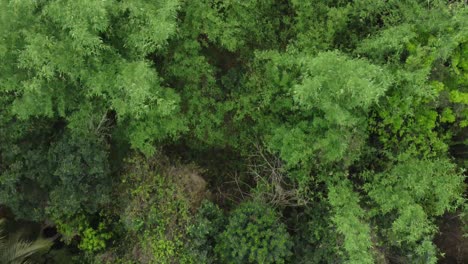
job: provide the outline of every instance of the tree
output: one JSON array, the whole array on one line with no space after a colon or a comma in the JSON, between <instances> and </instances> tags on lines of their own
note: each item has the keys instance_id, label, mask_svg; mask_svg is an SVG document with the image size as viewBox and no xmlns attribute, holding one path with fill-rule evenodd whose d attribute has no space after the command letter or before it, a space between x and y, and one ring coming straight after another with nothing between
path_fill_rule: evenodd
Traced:
<instances>
[{"instance_id":1,"label":"tree","mask_svg":"<svg viewBox=\"0 0 468 264\"><path fill-rule=\"evenodd\" d=\"M468 13L465 1L335 0L320 1L226 0L105 0L0 0L0 155L0 204L8 207L17 219L54 222L68 244L79 249L82 262L130 261L195 263L200 262L293 262L304 263L337 262L363 263L392 261L434 263L440 255L432 240L442 216L466 203L463 170L466 160L467 125ZM267 197L280 197L289 201L279 203ZM259 157L258 149L264 150L268 157ZM206 197L213 205L200 205Z\"/></svg>"},{"instance_id":2,"label":"tree","mask_svg":"<svg viewBox=\"0 0 468 264\"><path fill-rule=\"evenodd\" d=\"M374 258L371 251L372 245L370 230L369 224L364 221L365 217L365 211L359 206L360 199L357 193L352 190L351 184L348 180L344 180L334 186L329 187L329 196L328 198L334 212L331 218L335 224L338 232L344 236L343 246L348 255L347 259L347 263L374 263Z\"/></svg>"},{"instance_id":3,"label":"tree","mask_svg":"<svg viewBox=\"0 0 468 264\"><path fill-rule=\"evenodd\" d=\"M114 112L118 126L126 131L126 137L133 147L149 153L154 151L152 144L154 140L176 135L178 131L183 130L183 119L174 116L178 111L178 96L169 88L161 87L159 78L150 61L146 57L162 48L171 34L175 31L174 16L178 5L178 1L162 1L156 6L150 5L145 1L110 1L98 2L86 0L78 1L50 1L40 3L33 1L12 2L3 0L2 21L1 31L5 38L3 47L2 60L8 63L1 67L2 77L2 93L15 93L15 97L7 107L20 119L29 120L35 117L65 119L72 129L82 125L73 123L75 115L86 115L92 118L97 115L107 112ZM99 107L91 111L90 105ZM161 34L149 34L156 30Z\"/></svg>"},{"instance_id":4,"label":"tree","mask_svg":"<svg viewBox=\"0 0 468 264\"><path fill-rule=\"evenodd\" d=\"M364 177L369 180L364 187L376 208L373 212L374 217L385 217L390 220L386 225L381 226L383 237L390 245L401 246L403 251L412 251L416 255L413 260L419 258L419 261L433 263L437 261L435 248L431 241L437 229L434 223L435 217L440 216L457 208L463 203L462 197L464 176L458 171L453 163L446 159L426 160L419 160L409 157L402 156L397 164L385 172L374 174L367 172Z\"/></svg>"},{"instance_id":5,"label":"tree","mask_svg":"<svg viewBox=\"0 0 468 264\"><path fill-rule=\"evenodd\" d=\"M367 117L371 108L385 92L391 83L391 79L383 68L371 64L365 60L349 58L337 52L324 52L313 58L306 57L298 61L301 65L303 70L301 80L289 91L293 94L294 102L293 109L297 109L299 118L294 122L283 124L274 129L270 141L271 147L279 152L281 158L287 162L287 166L301 168L307 175L312 168L317 171L329 169L333 165L343 171L359 158L361 150L368 136L367 123Z\"/></svg>"}]
</instances>

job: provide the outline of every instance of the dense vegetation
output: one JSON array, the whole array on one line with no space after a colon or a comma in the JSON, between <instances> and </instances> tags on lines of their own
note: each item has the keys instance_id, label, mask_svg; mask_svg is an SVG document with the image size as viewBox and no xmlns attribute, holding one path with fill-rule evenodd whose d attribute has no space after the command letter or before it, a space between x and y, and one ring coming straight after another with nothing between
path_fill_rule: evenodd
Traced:
<instances>
[{"instance_id":1,"label":"dense vegetation","mask_svg":"<svg viewBox=\"0 0 468 264\"><path fill-rule=\"evenodd\" d=\"M0 204L9 210L9 219L33 221L57 230L60 236L47 254L27 255L39 263L110 263L433 263L446 260L465 262L462 255L449 257L434 242L447 215L467 222L465 167L468 163L468 11L465 1L419 0L315 0L191 0L0 0Z\"/></svg>"}]
</instances>

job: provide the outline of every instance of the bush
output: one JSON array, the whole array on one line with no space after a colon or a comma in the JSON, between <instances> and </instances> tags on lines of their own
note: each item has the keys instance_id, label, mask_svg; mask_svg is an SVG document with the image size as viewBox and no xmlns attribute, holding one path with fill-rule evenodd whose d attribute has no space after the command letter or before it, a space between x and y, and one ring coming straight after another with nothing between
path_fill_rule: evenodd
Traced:
<instances>
[{"instance_id":1,"label":"bush","mask_svg":"<svg viewBox=\"0 0 468 264\"><path fill-rule=\"evenodd\" d=\"M267 205L257 202L246 202L235 209L230 217L226 230L218 237L218 243L215 249L223 263L285 263L286 259L291 255L292 242L284 224L280 220L278 215L275 210Z\"/></svg>"},{"instance_id":2,"label":"bush","mask_svg":"<svg viewBox=\"0 0 468 264\"><path fill-rule=\"evenodd\" d=\"M214 249L216 242L216 238L222 231L225 225L225 217L221 209L210 201L204 201L200 207L194 219L194 224L188 228L188 236L189 240L186 244L188 252L197 263L203 263L207 264L214 263L219 263L219 262L214 253Z\"/></svg>"}]
</instances>

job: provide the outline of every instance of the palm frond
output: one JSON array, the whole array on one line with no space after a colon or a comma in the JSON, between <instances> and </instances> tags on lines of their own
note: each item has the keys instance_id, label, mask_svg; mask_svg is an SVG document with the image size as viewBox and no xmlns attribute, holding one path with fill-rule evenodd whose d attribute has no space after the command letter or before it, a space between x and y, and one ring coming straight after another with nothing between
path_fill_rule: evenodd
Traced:
<instances>
[{"instance_id":1,"label":"palm frond","mask_svg":"<svg viewBox=\"0 0 468 264\"><path fill-rule=\"evenodd\" d=\"M19 231L12 234L5 236L0 237L0 259L1 263L18 264L23 264L28 263L28 258L37 253L43 252L50 248L52 242L46 239L40 238L32 241L28 241L23 239L23 233ZM0 222L0 233L4 233L4 223L3 218Z\"/></svg>"}]
</instances>

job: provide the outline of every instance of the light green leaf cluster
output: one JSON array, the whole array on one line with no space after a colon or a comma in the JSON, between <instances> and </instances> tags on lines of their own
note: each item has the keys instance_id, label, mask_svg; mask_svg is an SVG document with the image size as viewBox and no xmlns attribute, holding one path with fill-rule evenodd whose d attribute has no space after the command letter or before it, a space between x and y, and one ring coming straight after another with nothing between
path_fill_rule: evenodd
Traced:
<instances>
[{"instance_id":1,"label":"light green leaf cluster","mask_svg":"<svg viewBox=\"0 0 468 264\"><path fill-rule=\"evenodd\" d=\"M174 116L178 111L178 97L171 89L161 86L158 76L151 62L146 59L147 55L155 52L163 46L175 31L175 16L178 5L178 1L162 1L157 5L143 1L134 2L100 1L50 1L36 6L13 2L2 4L11 7L4 15L14 17L23 11L23 16L32 19L34 23L13 25L9 27L12 31L4 32L8 50L14 50L19 52L8 52L8 67L2 67L2 75L13 81L2 81L2 91L14 92L16 96L11 105L13 112L22 119L29 119L35 117L61 117L67 119L77 111L83 114L82 107L91 104L99 106L98 112L115 111L118 123L129 127L128 137L133 147L151 154L153 139L162 139L170 135L175 135L184 128L183 120ZM79 129L77 124L73 124L69 127ZM87 112L92 120L94 112ZM109 21L113 21L112 28ZM152 124L150 129L148 123Z\"/></svg>"},{"instance_id":2,"label":"light green leaf cluster","mask_svg":"<svg viewBox=\"0 0 468 264\"><path fill-rule=\"evenodd\" d=\"M313 160L323 166L336 162L344 162L347 166L358 158L363 144L367 137L367 123L366 119L371 107L377 103L391 84L391 79L385 70L364 60L350 58L337 52L319 53L315 58L306 57L298 61L304 70L299 83L293 87L292 91L296 109L308 116L291 127L283 127L275 131L272 146L279 149L281 157L293 166L311 162Z\"/></svg>"},{"instance_id":3,"label":"light green leaf cluster","mask_svg":"<svg viewBox=\"0 0 468 264\"><path fill-rule=\"evenodd\" d=\"M334 212L332 220L336 226L338 232L344 236L343 246L348 255L347 263L374 263L371 248L372 250L372 244L369 224L365 222L365 211L359 206L360 199L357 193L352 190L352 186L350 180L344 180L330 187L329 188L328 199Z\"/></svg>"},{"instance_id":4,"label":"light green leaf cluster","mask_svg":"<svg viewBox=\"0 0 468 264\"><path fill-rule=\"evenodd\" d=\"M431 241L431 237L435 233L434 217L439 216L448 211L453 211L463 202L460 195L463 191L463 182L465 177L457 171L455 165L445 159L435 160L416 160L412 158L403 158L398 164L386 172L375 174L368 174L369 182L364 185L369 196L377 205L378 214L391 216L396 212L396 217L391 224L389 239L396 245L404 244L414 248L420 256L427 254L431 256L431 264L436 262L434 246L430 247L430 252L422 252L422 247Z\"/></svg>"}]
</instances>

